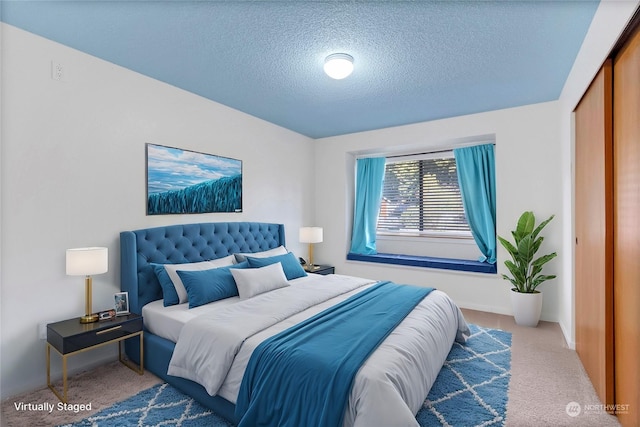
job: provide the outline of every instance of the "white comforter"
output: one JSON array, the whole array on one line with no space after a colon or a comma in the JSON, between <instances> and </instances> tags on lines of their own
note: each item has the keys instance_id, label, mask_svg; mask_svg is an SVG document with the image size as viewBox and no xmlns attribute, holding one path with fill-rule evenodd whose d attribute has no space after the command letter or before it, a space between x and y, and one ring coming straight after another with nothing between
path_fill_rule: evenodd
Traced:
<instances>
[{"instance_id":1,"label":"white comforter","mask_svg":"<svg viewBox=\"0 0 640 427\"><path fill-rule=\"evenodd\" d=\"M263 340L311 316L375 283L371 280L339 275L310 275L306 281L244 300L215 312L202 315L186 323L182 329L167 374L183 377L202 384L209 394L221 396L235 404L244 372L252 352ZM470 334L461 312L446 294L436 290L430 293L385 340L364 364L358 373L351 392L344 420L344 426L418 426L415 417L435 379L455 339L462 341Z\"/></svg>"}]
</instances>

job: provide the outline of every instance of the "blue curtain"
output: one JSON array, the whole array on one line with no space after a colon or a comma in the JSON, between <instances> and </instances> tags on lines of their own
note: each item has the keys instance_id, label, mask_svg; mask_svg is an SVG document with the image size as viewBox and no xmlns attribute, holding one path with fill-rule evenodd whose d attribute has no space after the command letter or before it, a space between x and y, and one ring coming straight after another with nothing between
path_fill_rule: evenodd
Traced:
<instances>
[{"instance_id":1,"label":"blue curtain","mask_svg":"<svg viewBox=\"0 0 640 427\"><path fill-rule=\"evenodd\" d=\"M482 254L479 261L495 264L496 260L496 201L494 148L493 144L482 145L463 148L453 150L456 162L459 185L465 212L472 234Z\"/></svg>"},{"instance_id":2,"label":"blue curtain","mask_svg":"<svg viewBox=\"0 0 640 427\"><path fill-rule=\"evenodd\" d=\"M382 194L383 184L385 169L385 158L364 158L357 160L356 187L352 239L350 252L360 254L376 254L376 228Z\"/></svg>"}]
</instances>

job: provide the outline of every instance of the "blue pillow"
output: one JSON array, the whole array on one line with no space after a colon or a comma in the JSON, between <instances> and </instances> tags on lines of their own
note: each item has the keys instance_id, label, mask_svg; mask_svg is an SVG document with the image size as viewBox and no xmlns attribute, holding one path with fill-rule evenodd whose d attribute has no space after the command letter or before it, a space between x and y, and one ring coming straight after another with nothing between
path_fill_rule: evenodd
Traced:
<instances>
[{"instance_id":1,"label":"blue pillow","mask_svg":"<svg viewBox=\"0 0 640 427\"><path fill-rule=\"evenodd\" d=\"M248 268L248 262L244 262L226 267L221 267L208 270L192 271L186 271L178 270L177 272L185 287L188 296L189 308L194 308L212 302L235 296L238 296L238 290L234 279L230 271L233 268Z\"/></svg>"},{"instance_id":2,"label":"blue pillow","mask_svg":"<svg viewBox=\"0 0 640 427\"><path fill-rule=\"evenodd\" d=\"M159 282L162 288L163 293L164 307L168 306L175 305L179 304L179 298L174 285L167 272L163 264L150 263Z\"/></svg>"},{"instance_id":3,"label":"blue pillow","mask_svg":"<svg viewBox=\"0 0 640 427\"><path fill-rule=\"evenodd\" d=\"M307 276L307 274L300 264L298 258L293 253L289 252L287 254L264 258L246 257L250 268L258 268L280 262L282 265L287 280L291 280L297 278Z\"/></svg>"}]
</instances>

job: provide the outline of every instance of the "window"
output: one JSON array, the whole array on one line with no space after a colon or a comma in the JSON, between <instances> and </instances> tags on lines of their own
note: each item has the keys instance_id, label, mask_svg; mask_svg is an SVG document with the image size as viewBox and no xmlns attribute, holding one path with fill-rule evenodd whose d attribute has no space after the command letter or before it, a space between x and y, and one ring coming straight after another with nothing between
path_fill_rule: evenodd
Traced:
<instances>
[{"instance_id":1,"label":"window","mask_svg":"<svg viewBox=\"0 0 640 427\"><path fill-rule=\"evenodd\" d=\"M396 158L387 158L382 199L377 228L378 234L439 236L472 238L468 223L467 223L461 198L457 175L455 159L452 150L435 154Z\"/></svg>"}]
</instances>

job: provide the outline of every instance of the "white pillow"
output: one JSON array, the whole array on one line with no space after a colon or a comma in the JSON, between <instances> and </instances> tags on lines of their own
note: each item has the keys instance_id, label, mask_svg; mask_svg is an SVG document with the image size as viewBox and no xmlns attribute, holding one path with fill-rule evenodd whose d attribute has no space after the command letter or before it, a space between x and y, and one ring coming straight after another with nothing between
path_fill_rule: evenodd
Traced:
<instances>
[{"instance_id":1,"label":"white pillow","mask_svg":"<svg viewBox=\"0 0 640 427\"><path fill-rule=\"evenodd\" d=\"M239 294L240 299L247 299L259 294L263 293L290 285L287 280L282 267L282 264L278 262L261 268L235 269L230 270L234 278Z\"/></svg>"},{"instance_id":2,"label":"white pillow","mask_svg":"<svg viewBox=\"0 0 640 427\"><path fill-rule=\"evenodd\" d=\"M235 258L232 254L225 257L213 260L195 263L177 264L165 264L164 267L176 290L180 304L187 302L188 298L186 290L177 272L178 270L183 271L201 271L235 264Z\"/></svg>"},{"instance_id":3,"label":"white pillow","mask_svg":"<svg viewBox=\"0 0 640 427\"><path fill-rule=\"evenodd\" d=\"M245 261L247 256L258 258L264 258L274 256L287 254L288 252L286 248L281 245L279 247L260 252L252 253L236 253L235 256L238 263Z\"/></svg>"}]
</instances>

